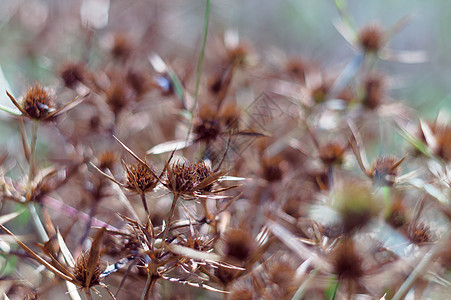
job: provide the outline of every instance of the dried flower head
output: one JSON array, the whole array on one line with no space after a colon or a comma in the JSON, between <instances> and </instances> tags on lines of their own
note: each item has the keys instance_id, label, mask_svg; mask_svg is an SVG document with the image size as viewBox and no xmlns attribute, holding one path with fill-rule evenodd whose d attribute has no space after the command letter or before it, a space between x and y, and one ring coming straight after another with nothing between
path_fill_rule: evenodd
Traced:
<instances>
[{"instance_id":1,"label":"dried flower head","mask_svg":"<svg viewBox=\"0 0 451 300\"><path fill-rule=\"evenodd\" d=\"M419 223L421 224L415 224L413 228L409 231L409 239L415 244L419 245L430 242L431 240L430 231L428 226L423 223Z\"/></svg>"},{"instance_id":2,"label":"dried flower head","mask_svg":"<svg viewBox=\"0 0 451 300\"><path fill-rule=\"evenodd\" d=\"M407 223L406 209L401 198L397 196L392 203L390 207L390 212L386 218L386 222L395 228L399 228Z\"/></svg>"},{"instance_id":3,"label":"dried flower head","mask_svg":"<svg viewBox=\"0 0 451 300\"><path fill-rule=\"evenodd\" d=\"M131 54L133 50L133 47L128 36L121 34L117 34L114 38L114 42L112 47L111 49L111 53L114 58L120 60L125 60L130 57Z\"/></svg>"},{"instance_id":4,"label":"dried flower head","mask_svg":"<svg viewBox=\"0 0 451 300\"><path fill-rule=\"evenodd\" d=\"M221 126L219 118L217 113L210 105L205 105L200 109L198 116L198 120L194 126L193 131L197 137L195 139L199 141L201 140L207 142L207 143L214 140L218 137L221 132Z\"/></svg>"},{"instance_id":5,"label":"dried flower head","mask_svg":"<svg viewBox=\"0 0 451 300\"><path fill-rule=\"evenodd\" d=\"M380 106L383 101L385 93L385 85L384 78L380 75L374 74L369 76L365 79L364 86L364 96L362 101L364 106L370 109L374 109Z\"/></svg>"},{"instance_id":6,"label":"dried flower head","mask_svg":"<svg viewBox=\"0 0 451 300\"><path fill-rule=\"evenodd\" d=\"M399 166L402 161L395 158L391 156L380 156L373 165L370 171L373 177L374 184L380 186L392 186L394 183L396 178L399 174Z\"/></svg>"},{"instance_id":7,"label":"dried flower head","mask_svg":"<svg viewBox=\"0 0 451 300\"><path fill-rule=\"evenodd\" d=\"M44 87L39 85L36 85L28 89L23 99L23 108L31 118L36 119L45 119L48 115L54 108L55 104L51 95Z\"/></svg>"},{"instance_id":8,"label":"dried flower head","mask_svg":"<svg viewBox=\"0 0 451 300\"><path fill-rule=\"evenodd\" d=\"M99 159L100 164L99 167L101 170L105 170L108 169L112 170L117 160L116 154L112 151L106 151L102 153Z\"/></svg>"},{"instance_id":9,"label":"dried flower head","mask_svg":"<svg viewBox=\"0 0 451 300\"><path fill-rule=\"evenodd\" d=\"M154 173L148 165L145 165L140 162L138 162L130 166L125 166L127 174L127 182L125 187L130 190L136 192L140 194L145 193L154 189L158 183L158 179L155 177Z\"/></svg>"},{"instance_id":10,"label":"dried flower head","mask_svg":"<svg viewBox=\"0 0 451 300\"><path fill-rule=\"evenodd\" d=\"M278 156L274 156L272 157L263 157L261 160L262 177L268 181L271 182L276 182L281 180L283 176L283 172L281 167L282 157Z\"/></svg>"},{"instance_id":11,"label":"dried flower head","mask_svg":"<svg viewBox=\"0 0 451 300\"><path fill-rule=\"evenodd\" d=\"M363 27L358 34L358 42L361 48L366 52L375 52L379 51L384 44L384 32L382 28L377 24L370 24Z\"/></svg>"},{"instance_id":12,"label":"dried flower head","mask_svg":"<svg viewBox=\"0 0 451 300\"><path fill-rule=\"evenodd\" d=\"M72 89L76 87L85 80L85 71L86 73L84 66L82 65L83 64L70 62L63 65L60 70L60 75L62 79L65 86Z\"/></svg>"},{"instance_id":13,"label":"dried flower head","mask_svg":"<svg viewBox=\"0 0 451 300\"><path fill-rule=\"evenodd\" d=\"M341 165L343 161L344 157L344 154L346 150L346 147L343 147L340 143L336 142L330 142L325 145L319 149L319 156L321 160L326 166L337 165Z\"/></svg>"},{"instance_id":14,"label":"dried flower head","mask_svg":"<svg viewBox=\"0 0 451 300\"><path fill-rule=\"evenodd\" d=\"M357 279L363 275L362 264L362 259L355 249L354 242L350 239L345 239L333 250L332 257L332 263L334 267L334 270L340 279Z\"/></svg>"},{"instance_id":15,"label":"dried flower head","mask_svg":"<svg viewBox=\"0 0 451 300\"><path fill-rule=\"evenodd\" d=\"M109 88L105 92L106 97L106 101L115 115L117 115L127 106L133 101L134 95L132 91L126 83L121 80L117 81L113 81Z\"/></svg>"},{"instance_id":16,"label":"dried flower head","mask_svg":"<svg viewBox=\"0 0 451 300\"><path fill-rule=\"evenodd\" d=\"M211 192L214 183L220 176L212 171L210 167L204 162L196 162L190 163L178 161L177 162L166 168L166 175L163 179L163 185L174 193L189 197L201 194L205 192Z\"/></svg>"},{"instance_id":17,"label":"dried flower head","mask_svg":"<svg viewBox=\"0 0 451 300\"><path fill-rule=\"evenodd\" d=\"M363 183L357 182L346 182L340 186L334 194L334 205L336 209L340 214L345 233L352 232L364 226L371 221L372 217L376 215L379 209L369 187Z\"/></svg>"},{"instance_id":18,"label":"dried flower head","mask_svg":"<svg viewBox=\"0 0 451 300\"><path fill-rule=\"evenodd\" d=\"M101 273L100 267L98 263L97 264L92 275L88 271L91 266L89 265L90 259L89 251L85 251L78 258L75 264L74 269L74 278L80 283L80 287L86 288L90 288L94 286L99 285L101 281L100 277ZM90 274L91 276L89 283L88 281Z\"/></svg>"},{"instance_id":19,"label":"dried flower head","mask_svg":"<svg viewBox=\"0 0 451 300\"><path fill-rule=\"evenodd\" d=\"M227 257L235 259L241 261L245 261L249 256L255 248L255 244L254 240L249 232L245 230L241 229L231 229L226 232L224 237L225 247L225 253Z\"/></svg>"}]
</instances>

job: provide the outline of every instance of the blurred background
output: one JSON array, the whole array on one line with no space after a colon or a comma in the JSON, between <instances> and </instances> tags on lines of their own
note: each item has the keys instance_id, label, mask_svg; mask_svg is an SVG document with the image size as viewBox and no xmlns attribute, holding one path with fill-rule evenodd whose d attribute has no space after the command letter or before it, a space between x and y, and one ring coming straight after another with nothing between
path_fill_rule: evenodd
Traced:
<instances>
[{"instance_id":1,"label":"blurred background","mask_svg":"<svg viewBox=\"0 0 451 300\"><path fill-rule=\"evenodd\" d=\"M77 1L55 0L1 0L0 5L0 65L7 82L18 96L25 86L36 81L50 84L56 80L55 70L62 61L69 59L81 59L91 39L98 39L107 47L112 31L130 33L138 43L144 43L149 51L154 51L165 57L195 58L199 50L203 23L204 1L153 1L85 0ZM390 92L392 97L403 100L410 106L419 110L422 116L434 117L440 109L450 107L448 101L450 88L451 41L448 37L451 20L451 3L445 0L428 2L418 0L392 1L348 0L347 7L350 17L357 28L374 21L387 28L406 15L413 17L389 43L390 48L402 50L421 50L427 52L428 62L420 64L382 63L379 68L391 76L396 83ZM339 17L333 1L302 0L298 1L263 1L259 0L239 1L213 1L210 22L210 32L223 32L228 29L237 30L241 38L251 44L259 55L270 55L276 51L318 62L322 65L345 64L351 59L354 53L333 25ZM207 48L212 46L214 39L209 39ZM2 102L7 100L1 92Z\"/></svg>"}]
</instances>

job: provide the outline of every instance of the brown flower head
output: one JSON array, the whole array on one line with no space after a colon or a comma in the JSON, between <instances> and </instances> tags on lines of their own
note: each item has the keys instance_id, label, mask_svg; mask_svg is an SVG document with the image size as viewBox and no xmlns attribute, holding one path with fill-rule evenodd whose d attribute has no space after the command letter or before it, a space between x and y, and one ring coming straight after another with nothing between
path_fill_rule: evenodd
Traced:
<instances>
[{"instance_id":1,"label":"brown flower head","mask_svg":"<svg viewBox=\"0 0 451 300\"><path fill-rule=\"evenodd\" d=\"M55 108L54 99L52 95L41 85L34 85L28 89L23 99L22 107L28 117L32 118L37 120L46 119L49 115Z\"/></svg>"},{"instance_id":2,"label":"brown flower head","mask_svg":"<svg viewBox=\"0 0 451 300\"><path fill-rule=\"evenodd\" d=\"M332 257L332 263L334 267L334 270L340 279L357 279L363 275L362 264L362 259L357 252L355 248L354 243L351 239L346 239L333 250Z\"/></svg>"},{"instance_id":3,"label":"brown flower head","mask_svg":"<svg viewBox=\"0 0 451 300\"><path fill-rule=\"evenodd\" d=\"M225 252L226 256L237 260L242 261L246 260L252 252L254 250L255 246L254 240L249 232L245 230L241 229L232 229L225 233L224 239L225 243Z\"/></svg>"},{"instance_id":4,"label":"brown flower head","mask_svg":"<svg viewBox=\"0 0 451 300\"><path fill-rule=\"evenodd\" d=\"M423 223L419 223L421 224L416 224L409 232L409 239L415 244L419 245L430 242L431 240L430 231L428 226Z\"/></svg>"},{"instance_id":5,"label":"brown flower head","mask_svg":"<svg viewBox=\"0 0 451 300\"><path fill-rule=\"evenodd\" d=\"M221 128L220 121L218 117L217 113L210 105L204 105L199 112L198 119L194 126L193 131L196 136L195 140L209 142L216 139L221 132Z\"/></svg>"},{"instance_id":6,"label":"brown flower head","mask_svg":"<svg viewBox=\"0 0 451 300\"><path fill-rule=\"evenodd\" d=\"M366 52L376 52L380 50L383 46L385 42L384 41L384 32L382 28L377 24L370 24L363 27L358 34L358 42L360 47Z\"/></svg>"},{"instance_id":7,"label":"brown flower head","mask_svg":"<svg viewBox=\"0 0 451 300\"><path fill-rule=\"evenodd\" d=\"M109 169L112 170L114 165L115 165L117 158L114 152L110 151L106 151L102 153L99 159L100 165L101 166L99 166L101 170Z\"/></svg>"},{"instance_id":8,"label":"brown flower head","mask_svg":"<svg viewBox=\"0 0 451 300\"><path fill-rule=\"evenodd\" d=\"M385 92L385 85L384 78L380 75L371 75L365 79L364 86L364 96L362 101L364 106L370 109L374 109L380 106L383 101L384 96Z\"/></svg>"},{"instance_id":9,"label":"brown flower head","mask_svg":"<svg viewBox=\"0 0 451 300\"><path fill-rule=\"evenodd\" d=\"M355 182L346 182L334 193L334 205L341 217L342 224L345 232L347 233L351 233L360 228L363 227L371 221L372 217L376 215L379 210L377 203L373 196L369 187L363 183Z\"/></svg>"},{"instance_id":10,"label":"brown flower head","mask_svg":"<svg viewBox=\"0 0 451 300\"><path fill-rule=\"evenodd\" d=\"M279 156L275 156L271 157L264 157L261 159L261 163L262 177L268 181L271 182L276 182L281 180L283 176L283 172L281 166L282 158Z\"/></svg>"},{"instance_id":11,"label":"brown flower head","mask_svg":"<svg viewBox=\"0 0 451 300\"><path fill-rule=\"evenodd\" d=\"M132 55L133 47L129 37L125 35L121 34L117 34L114 38L114 42L112 47L111 49L111 53L114 58L120 60L125 60L130 57L131 53Z\"/></svg>"},{"instance_id":12,"label":"brown flower head","mask_svg":"<svg viewBox=\"0 0 451 300\"><path fill-rule=\"evenodd\" d=\"M336 142L330 142L320 148L319 152L319 156L321 160L324 164L328 166L335 165L341 165L343 161L346 148L341 145L340 143Z\"/></svg>"},{"instance_id":13,"label":"brown flower head","mask_svg":"<svg viewBox=\"0 0 451 300\"><path fill-rule=\"evenodd\" d=\"M394 183L396 178L399 174L399 166L402 161L403 160L399 161L393 157L389 156L380 156L376 161L371 168L370 173L373 177L374 184L380 186L392 186Z\"/></svg>"},{"instance_id":14,"label":"brown flower head","mask_svg":"<svg viewBox=\"0 0 451 300\"><path fill-rule=\"evenodd\" d=\"M140 194L147 192L154 189L158 183L158 179L155 177L154 173L149 166L142 164L141 162L137 162L137 163L130 166L125 166L127 174L127 182L125 187L130 190L136 192Z\"/></svg>"},{"instance_id":15,"label":"brown flower head","mask_svg":"<svg viewBox=\"0 0 451 300\"><path fill-rule=\"evenodd\" d=\"M83 65L79 63L75 63L71 62L63 65L60 70L60 75L62 79L65 86L72 89L76 87L85 80L85 69Z\"/></svg>"},{"instance_id":16,"label":"brown flower head","mask_svg":"<svg viewBox=\"0 0 451 300\"><path fill-rule=\"evenodd\" d=\"M89 251L86 251L79 256L74 267L74 279L78 281L81 287L86 288L90 288L94 286L99 285L101 281L100 277L101 273L100 267L98 262L88 284L87 281L89 274L88 269L92 266L89 266L90 261L89 260L90 256L89 255Z\"/></svg>"},{"instance_id":17,"label":"brown flower head","mask_svg":"<svg viewBox=\"0 0 451 300\"><path fill-rule=\"evenodd\" d=\"M198 162L190 163L178 161L170 166L166 166L166 175L163 179L163 185L171 191L184 196L192 196L199 195L206 192L211 192L214 183L223 173L214 173L209 166L207 166L205 162Z\"/></svg>"}]
</instances>

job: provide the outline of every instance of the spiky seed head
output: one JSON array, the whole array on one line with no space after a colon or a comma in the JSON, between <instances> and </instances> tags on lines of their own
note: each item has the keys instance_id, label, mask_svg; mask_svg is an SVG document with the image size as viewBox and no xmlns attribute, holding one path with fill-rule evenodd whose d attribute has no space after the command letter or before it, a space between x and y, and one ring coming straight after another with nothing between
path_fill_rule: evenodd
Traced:
<instances>
[{"instance_id":1,"label":"spiky seed head","mask_svg":"<svg viewBox=\"0 0 451 300\"><path fill-rule=\"evenodd\" d=\"M210 105L205 105L200 109L199 113L198 118L193 128L193 131L196 135L196 140L201 140L207 142L207 143L216 139L221 132L221 127L219 118L217 113Z\"/></svg>"},{"instance_id":2,"label":"spiky seed head","mask_svg":"<svg viewBox=\"0 0 451 300\"><path fill-rule=\"evenodd\" d=\"M123 34L117 34L114 38L114 42L112 47L111 49L111 53L114 58L120 60L125 60L129 58L132 53L133 49L133 47L129 37Z\"/></svg>"},{"instance_id":3,"label":"spiky seed head","mask_svg":"<svg viewBox=\"0 0 451 300\"><path fill-rule=\"evenodd\" d=\"M412 243L419 245L430 242L431 240L430 231L428 226L424 223L420 223L415 226L409 233L409 238Z\"/></svg>"},{"instance_id":4,"label":"spiky seed head","mask_svg":"<svg viewBox=\"0 0 451 300\"><path fill-rule=\"evenodd\" d=\"M112 83L105 93L106 95L106 101L115 115L117 115L128 105L133 101L134 95L132 91L126 83L121 80Z\"/></svg>"},{"instance_id":5,"label":"spiky seed head","mask_svg":"<svg viewBox=\"0 0 451 300\"><path fill-rule=\"evenodd\" d=\"M80 286L88 288L98 285L101 281L100 275L101 275L100 265L98 264L95 269L94 273L89 283L85 283L88 277L88 269L92 266L88 266L89 258L89 251L84 252L78 257L74 267L73 275L78 282Z\"/></svg>"},{"instance_id":6,"label":"spiky seed head","mask_svg":"<svg viewBox=\"0 0 451 300\"><path fill-rule=\"evenodd\" d=\"M23 109L25 110L29 117L38 120L45 119L50 112L55 109L54 99L47 89L40 85L36 84L35 86L29 87L23 99Z\"/></svg>"},{"instance_id":7,"label":"spiky seed head","mask_svg":"<svg viewBox=\"0 0 451 300\"><path fill-rule=\"evenodd\" d=\"M384 32L380 25L376 24L370 24L363 27L358 34L358 42L360 47L366 52L377 52L383 47L384 43Z\"/></svg>"},{"instance_id":8,"label":"spiky seed head","mask_svg":"<svg viewBox=\"0 0 451 300\"><path fill-rule=\"evenodd\" d=\"M394 183L396 178L399 174L399 166L396 167L397 159L391 156L382 156L377 159L372 168L370 172L374 177L374 183L379 186L392 186Z\"/></svg>"},{"instance_id":9,"label":"spiky seed head","mask_svg":"<svg viewBox=\"0 0 451 300\"><path fill-rule=\"evenodd\" d=\"M212 176L213 172L209 166L204 162L196 162L192 163L182 162L178 161L171 166L170 165L171 171L174 177L174 183L171 181L170 176L167 171L164 179L163 177L163 182L165 186L169 188L171 191L183 194L186 193L191 193L196 191L196 187L204 180ZM213 184L212 183L198 190L200 192L207 192L211 191Z\"/></svg>"},{"instance_id":10,"label":"spiky seed head","mask_svg":"<svg viewBox=\"0 0 451 300\"><path fill-rule=\"evenodd\" d=\"M230 104L223 106L222 110L221 108L219 119L220 117L220 125L227 129L238 129L239 122L238 122L241 115L241 111L240 110L236 105L237 104Z\"/></svg>"},{"instance_id":11,"label":"spiky seed head","mask_svg":"<svg viewBox=\"0 0 451 300\"><path fill-rule=\"evenodd\" d=\"M154 175L154 174L150 169L150 167L139 162L135 164L130 166L129 167L129 172L127 172L127 179L126 188L132 191L139 193L144 193L154 189L158 182L158 179Z\"/></svg>"}]
</instances>

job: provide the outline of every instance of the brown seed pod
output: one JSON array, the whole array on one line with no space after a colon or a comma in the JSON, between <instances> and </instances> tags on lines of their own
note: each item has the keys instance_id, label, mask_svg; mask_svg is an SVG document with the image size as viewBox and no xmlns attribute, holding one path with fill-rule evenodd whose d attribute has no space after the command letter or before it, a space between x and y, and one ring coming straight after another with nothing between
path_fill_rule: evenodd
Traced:
<instances>
[{"instance_id":1,"label":"brown seed pod","mask_svg":"<svg viewBox=\"0 0 451 300\"><path fill-rule=\"evenodd\" d=\"M175 193L187 196L194 195L195 193L210 192L217 176L205 162L199 162L189 163L179 161L167 167L166 174L162 181L165 186L170 190ZM207 180L211 178L211 183Z\"/></svg>"},{"instance_id":2,"label":"brown seed pod","mask_svg":"<svg viewBox=\"0 0 451 300\"><path fill-rule=\"evenodd\" d=\"M260 165L261 165L261 169L262 177L268 181L269 182L276 182L281 180L283 176L283 172L281 168L282 157L278 156L273 156L275 157L262 157Z\"/></svg>"},{"instance_id":3,"label":"brown seed pod","mask_svg":"<svg viewBox=\"0 0 451 300\"><path fill-rule=\"evenodd\" d=\"M343 147L340 143L336 142L330 142L325 145L319 149L319 156L321 160L326 166L337 165L341 165L343 161L344 157L344 154L346 150L346 147Z\"/></svg>"},{"instance_id":4,"label":"brown seed pod","mask_svg":"<svg viewBox=\"0 0 451 300\"><path fill-rule=\"evenodd\" d=\"M395 158L390 156L380 156L373 165L369 173L372 174L373 180L375 185L386 186L392 186L394 183L396 178L399 174L399 166L402 161L403 160L399 161Z\"/></svg>"}]
</instances>

